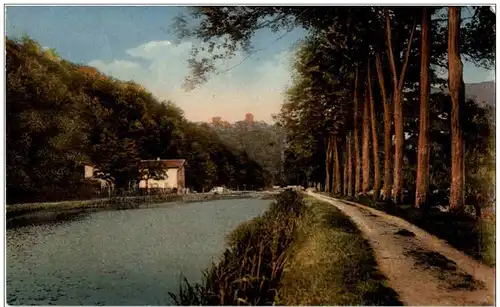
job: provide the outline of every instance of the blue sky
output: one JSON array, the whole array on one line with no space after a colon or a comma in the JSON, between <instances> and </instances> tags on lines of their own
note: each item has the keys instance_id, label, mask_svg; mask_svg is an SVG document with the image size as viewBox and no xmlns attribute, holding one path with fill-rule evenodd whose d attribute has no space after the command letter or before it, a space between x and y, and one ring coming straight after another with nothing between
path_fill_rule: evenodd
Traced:
<instances>
[{"instance_id":1,"label":"blue sky","mask_svg":"<svg viewBox=\"0 0 500 307\"><path fill-rule=\"evenodd\" d=\"M265 48L229 72L219 76L215 76L206 84L187 94L181 87L184 77L188 74L187 61L192 44L197 42L185 41L175 44L176 38L169 30L175 16L188 10L183 7L136 6L122 7L76 7L40 7L7 7L6 20L6 31L8 36L14 37L27 34L36 40L44 47L55 48L62 57L71 61L94 66L105 73L124 80L133 80L142 84L160 99L173 101L183 109L187 118L196 121L207 121L213 116L221 116L227 120L233 121L242 119L247 112L253 113L257 120L271 121L271 114L278 112L283 99L282 92L290 82L291 55L295 44L306 32L300 29L294 30L278 41L274 42L282 33L273 33L268 30L259 31L252 40L255 48ZM465 63L464 72L464 82L477 82L494 79L494 72L486 71ZM224 64L228 68L238 64L246 56L239 52L235 58Z\"/></svg>"}]
</instances>

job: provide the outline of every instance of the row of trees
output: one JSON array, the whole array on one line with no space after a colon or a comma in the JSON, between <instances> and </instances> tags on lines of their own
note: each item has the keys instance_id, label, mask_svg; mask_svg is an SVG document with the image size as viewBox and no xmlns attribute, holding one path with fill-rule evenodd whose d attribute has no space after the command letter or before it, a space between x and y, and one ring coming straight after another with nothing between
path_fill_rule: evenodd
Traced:
<instances>
[{"instance_id":1,"label":"row of trees","mask_svg":"<svg viewBox=\"0 0 500 307\"><path fill-rule=\"evenodd\" d=\"M251 36L260 29L287 30L296 26L304 27L309 33L297 53L293 86L287 91L287 99L277 120L288 130L289 145L286 155L300 166L303 181L322 181L325 191L356 197L373 189L375 199L381 198L395 203L412 202L417 207L426 207L436 200L446 200L453 211L460 211L464 208L466 193L475 204L484 203L492 197L494 154L492 144L492 128L487 110L465 99L463 78L462 57L478 65L492 68L495 51L495 16L487 7L237 7L211 7L207 8L194 8L190 17L199 21L192 29L187 16L179 17L177 27L181 36L192 36L202 39L212 46L211 57L191 61L193 73L187 80L193 86L206 80L206 76L218 68L212 64L221 58L231 57L238 48L251 52ZM443 70L447 71L449 95L430 89L444 87L446 81L438 73ZM433 197L439 194L447 195L442 197Z\"/></svg>"},{"instance_id":2,"label":"row of trees","mask_svg":"<svg viewBox=\"0 0 500 307\"><path fill-rule=\"evenodd\" d=\"M132 82L123 82L104 75L93 68L74 64L59 58L53 50L44 50L31 38L25 37L18 40L6 39L7 94L6 108L7 116L6 128L7 146L7 203L39 201L50 201L88 197L89 187L83 179L83 163L90 163L99 167L101 176L112 177L118 189L127 188L129 182L140 179L138 164L141 159L171 158L182 158L187 160L186 185L197 190L208 189L215 185L240 186L250 188L262 187L266 184L267 173L245 153L223 143L214 131L207 125L193 123L186 120L181 110L170 102L160 102L143 88Z\"/></svg>"}]
</instances>

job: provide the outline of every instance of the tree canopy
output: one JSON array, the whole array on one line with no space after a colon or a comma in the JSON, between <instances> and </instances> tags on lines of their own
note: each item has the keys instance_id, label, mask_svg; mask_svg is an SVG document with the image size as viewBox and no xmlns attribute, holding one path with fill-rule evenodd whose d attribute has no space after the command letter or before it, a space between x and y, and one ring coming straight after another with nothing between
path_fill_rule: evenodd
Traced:
<instances>
[{"instance_id":1,"label":"tree canopy","mask_svg":"<svg viewBox=\"0 0 500 307\"><path fill-rule=\"evenodd\" d=\"M232 57L237 50L251 55L255 51L251 44L253 35L262 28L285 34L297 26L307 30L307 37L300 42L295 59L292 84L288 91L277 121L286 133L285 156L285 167L287 175L298 183L306 184L317 181L327 188L335 181L342 180L344 185L351 184L348 178L331 178L341 177L335 167L342 158L346 176L353 176L354 198L360 191L361 174L359 168L371 167L367 150L373 146L373 137L383 136L385 146L373 155L384 155L384 188L396 202L407 202L414 197L415 189L419 126L419 107L421 99L429 99L431 156L428 188L431 193L431 203L446 203L449 192L452 154L450 135L464 135L466 197L483 197L482 204L491 203L492 191L486 192L478 182L485 184L491 180L493 157L491 144L492 123L488 119L492 111L462 97L454 106L460 105L460 119L454 119L462 124L459 134L451 126L451 107L443 71L448 68L450 34L448 7L291 7L243 7L193 7L190 14L178 17L176 27L180 38L189 37L202 41L208 48L194 47L190 64L192 72L186 81L191 88L205 82L211 75L219 73L217 61ZM487 6L460 7L458 53L467 61L486 68L493 68L495 52L495 16ZM424 51L429 58L428 80L432 87L430 95L418 96L421 89L422 55ZM422 50L423 24L422 14L430 16L430 50ZM478 144L472 143L470 131L481 131ZM361 136L365 153L361 159L359 151ZM348 165L352 158L356 175L352 175ZM365 107L373 99L373 113ZM365 90L370 83L373 87L371 91ZM367 126L371 115L371 128ZM484 164L476 166L477 160ZM363 181L365 185L375 183Z\"/></svg>"}]
</instances>

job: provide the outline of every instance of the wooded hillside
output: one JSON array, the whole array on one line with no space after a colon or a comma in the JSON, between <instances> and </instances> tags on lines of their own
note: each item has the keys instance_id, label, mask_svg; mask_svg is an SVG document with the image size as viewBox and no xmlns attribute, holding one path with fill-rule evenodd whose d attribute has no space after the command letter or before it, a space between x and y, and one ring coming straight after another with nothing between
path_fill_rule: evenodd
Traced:
<instances>
[{"instance_id":1,"label":"wooded hillside","mask_svg":"<svg viewBox=\"0 0 500 307\"><path fill-rule=\"evenodd\" d=\"M6 95L7 202L11 203L86 198L92 194L92 189L83 179L83 163L95 164L105 176L114 178L117 189L126 188L130 181L139 179L138 162L142 159L169 159L182 158L187 160L186 179L187 186L199 191L210 188L215 185L224 185L235 188L244 185L248 188L259 188L265 186L267 175L263 168L244 152L222 142L216 132L207 125L189 122L178 107L170 101L159 101L141 86L132 82L124 82L105 75L91 67L74 64L60 58L55 51L42 49L39 44L27 37L18 40L6 39L6 59L7 81Z\"/></svg>"}]
</instances>

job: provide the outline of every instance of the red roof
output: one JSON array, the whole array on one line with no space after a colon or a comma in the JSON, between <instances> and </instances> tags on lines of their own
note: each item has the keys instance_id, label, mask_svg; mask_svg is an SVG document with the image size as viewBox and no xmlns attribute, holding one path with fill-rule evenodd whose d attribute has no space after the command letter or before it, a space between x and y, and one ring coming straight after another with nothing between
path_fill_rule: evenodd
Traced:
<instances>
[{"instance_id":1,"label":"red roof","mask_svg":"<svg viewBox=\"0 0 500 307\"><path fill-rule=\"evenodd\" d=\"M150 165L156 165L160 164L165 167L168 168L179 168L185 165L185 159L162 159L158 160L141 160L141 165L145 166Z\"/></svg>"}]
</instances>

